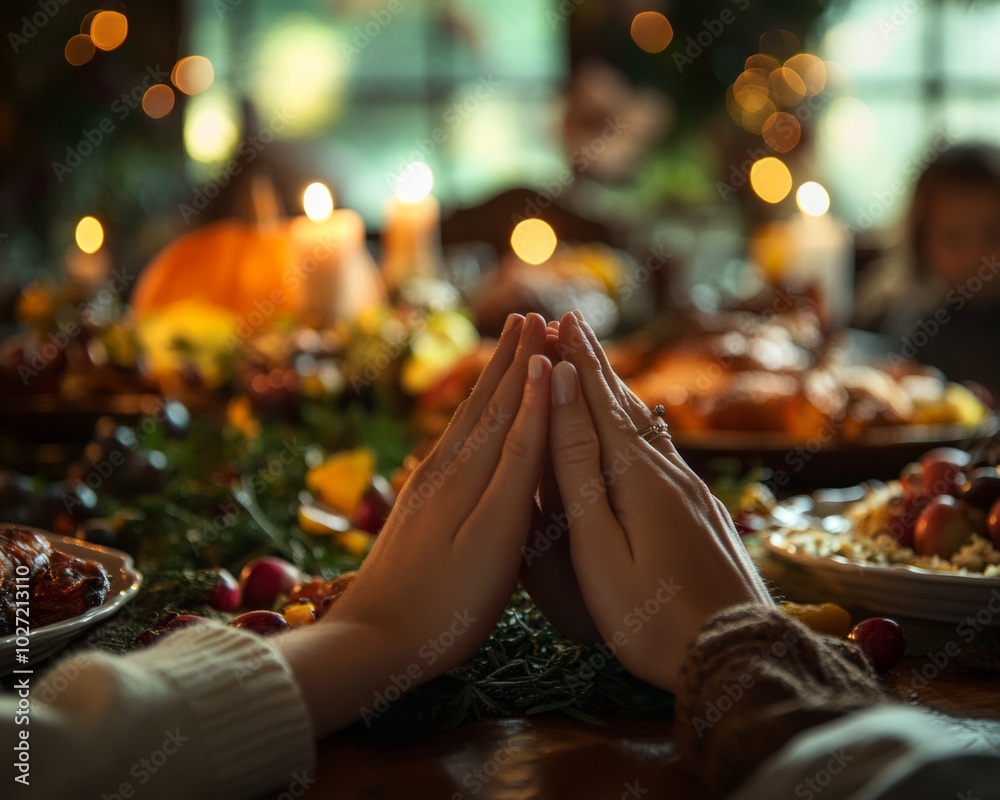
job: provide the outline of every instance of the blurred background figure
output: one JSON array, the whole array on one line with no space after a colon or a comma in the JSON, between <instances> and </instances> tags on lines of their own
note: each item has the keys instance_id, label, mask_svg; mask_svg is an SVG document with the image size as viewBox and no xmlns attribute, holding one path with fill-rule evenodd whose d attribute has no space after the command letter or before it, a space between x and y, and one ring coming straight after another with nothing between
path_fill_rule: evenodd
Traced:
<instances>
[{"instance_id":1,"label":"blurred background figure","mask_svg":"<svg viewBox=\"0 0 1000 800\"><path fill-rule=\"evenodd\" d=\"M962 143L948 148L921 173L914 186L909 209L903 221L901 241L861 285L857 298L859 322L889 335L894 351L946 370L953 379L978 381L995 393L1000 387L1000 361L989 356L989 344L1000 329L1000 153L1000 147L981 143Z\"/></svg>"}]
</instances>

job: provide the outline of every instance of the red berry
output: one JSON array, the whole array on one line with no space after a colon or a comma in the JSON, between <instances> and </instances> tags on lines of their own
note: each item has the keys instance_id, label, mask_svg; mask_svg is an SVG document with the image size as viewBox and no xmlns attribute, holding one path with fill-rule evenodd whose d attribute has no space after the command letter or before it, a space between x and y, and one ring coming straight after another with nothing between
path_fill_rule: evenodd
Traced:
<instances>
[{"instance_id":1,"label":"red berry","mask_svg":"<svg viewBox=\"0 0 1000 800\"><path fill-rule=\"evenodd\" d=\"M900 627L895 621L885 618L871 618L858 623L848 634L848 639L855 642L865 654L876 669L881 672L888 670L900 661L905 651L905 640Z\"/></svg>"}]
</instances>

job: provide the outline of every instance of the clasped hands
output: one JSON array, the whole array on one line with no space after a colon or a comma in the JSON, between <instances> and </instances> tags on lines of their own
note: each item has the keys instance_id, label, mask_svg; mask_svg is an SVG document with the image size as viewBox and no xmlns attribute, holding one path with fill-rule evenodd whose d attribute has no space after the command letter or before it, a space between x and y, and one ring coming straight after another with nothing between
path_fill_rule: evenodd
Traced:
<instances>
[{"instance_id":1,"label":"clasped hands","mask_svg":"<svg viewBox=\"0 0 1000 800\"><path fill-rule=\"evenodd\" d=\"M615 374L595 334L577 312L547 324L539 314L510 315L494 354L468 399L461 404L436 446L409 477L384 528L350 589L315 628L326 627L351 664L328 665L331 696L312 711L320 733L356 719L368 693L383 687L388 676L409 673L415 686L456 666L475 653L494 628L519 580L552 623L567 635L585 642L612 642L617 657L630 672L655 685L674 691L686 649L703 624L718 611L741 602L771 602L726 510L678 454L667 434L646 441L638 435L657 420ZM284 649L300 661L306 651L290 640Z\"/></svg>"}]
</instances>

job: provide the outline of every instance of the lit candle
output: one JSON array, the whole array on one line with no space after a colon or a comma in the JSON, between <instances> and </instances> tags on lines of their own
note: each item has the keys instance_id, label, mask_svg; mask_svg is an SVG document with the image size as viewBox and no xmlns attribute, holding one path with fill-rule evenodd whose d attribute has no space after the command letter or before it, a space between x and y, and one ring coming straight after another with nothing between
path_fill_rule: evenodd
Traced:
<instances>
[{"instance_id":1,"label":"lit candle","mask_svg":"<svg viewBox=\"0 0 1000 800\"><path fill-rule=\"evenodd\" d=\"M815 182L806 182L797 189L796 200L799 212L788 225L791 244L791 256L786 278L794 289L805 289L812 286L818 291L824 323L833 327L846 325L852 313L853 278L851 241L843 226L829 214L830 198L824 187Z\"/></svg>"},{"instance_id":2,"label":"lit candle","mask_svg":"<svg viewBox=\"0 0 1000 800\"><path fill-rule=\"evenodd\" d=\"M99 220L92 216L84 216L78 223L75 230L75 246L67 251L65 264L68 277L84 294L89 295L94 293L106 282L110 268L110 261L104 245L104 230Z\"/></svg>"},{"instance_id":3,"label":"lit candle","mask_svg":"<svg viewBox=\"0 0 1000 800\"><path fill-rule=\"evenodd\" d=\"M312 326L323 327L341 321L350 321L366 309L383 303L385 298L384 288L373 260L366 247L364 222L357 212L347 209L335 209L332 196L328 188L320 183L312 183L306 189L303 196L304 215L291 220L290 229L294 261L292 281L302 287L301 321Z\"/></svg>"},{"instance_id":4,"label":"lit candle","mask_svg":"<svg viewBox=\"0 0 1000 800\"><path fill-rule=\"evenodd\" d=\"M441 258L440 225L440 205L431 192L433 185L433 174L426 164L416 162L407 166L396 181L395 193L386 206L382 245L382 272L389 290L396 291L408 279L413 277L434 278L439 277Z\"/></svg>"}]
</instances>

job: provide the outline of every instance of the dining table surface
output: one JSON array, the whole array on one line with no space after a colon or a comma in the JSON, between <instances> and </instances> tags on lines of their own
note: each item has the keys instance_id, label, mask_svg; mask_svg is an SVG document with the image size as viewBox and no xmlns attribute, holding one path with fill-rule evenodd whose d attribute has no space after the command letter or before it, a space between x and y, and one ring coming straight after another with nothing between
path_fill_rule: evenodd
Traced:
<instances>
[{"instance_id":1,"label":"dining table surface","mask_svg":"<svg viewBox=\"0 0 1000 800\"><path fill-rule=\"evenodd\" d=\"M573 800L596 798L631 800L638 797L679 800L710 797L707 787L680 766L675 752L673 720L608 718L589 724L565 715L552 715L468 722L411 743L388 746L368 744L349 729L320 744L315 785L309 786L309 796L361 800L408 798L415 800ZM1000 725L1000 658L978 655L978 660L952 659L942 667L931 658L955 632L954 624L897 617L907 637L906 657L883 677L888 692L900 701L969 720L972 725ZM823 592L788 570L760 547L749 547L764 576L773 583L784 598L801 602L821 602ZM878 613L849 607L855 621ZM994 642L1000 642L1000 628L991 628L984 634Z\"/></svg>"}]
</instances>

